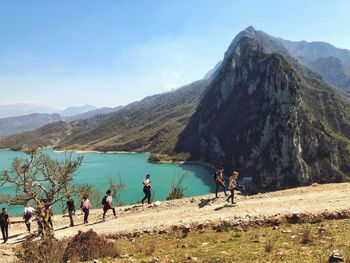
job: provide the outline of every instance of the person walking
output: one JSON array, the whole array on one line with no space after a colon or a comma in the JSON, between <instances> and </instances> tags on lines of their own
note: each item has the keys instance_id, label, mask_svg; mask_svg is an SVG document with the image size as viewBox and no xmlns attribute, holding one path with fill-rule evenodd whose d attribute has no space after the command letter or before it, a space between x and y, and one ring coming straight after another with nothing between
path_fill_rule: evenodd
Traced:
<instances>
[{"instance_id":1,"label":"person walking","mask_svg":"<svg viewBox=\"0 0 350 263\"><path fill-rule=\"evenodd\" d=\"M34 208L29 205L29 203L26 203L25 205L23 217L24 221L28 231L28 233L31 233L31 224L33 220L33 214L35 210Z\"/></svg>"},{"instance_id":2,"label":"person walking","mask_svg":"<svg viewBox=\"0 0 350 263\"><path fill-rule=\"evenodd\" d=\"M53 223L52 221L53 211L51 202L47 202L45 205L46 216L46 220L49 225L51 229L52 231L53 229Z\"/></svg>"},{"instance_id":3,"label":"person walking","mask_svg":"<svg viewBox=\"0 0 350 263\"><path fill-rule=\"evenodd\" d=\"M84 224L87 224L88 222L89 212L92 207L88 198L89 198L89 195L87 194L86 193L83 197L82 201L81 202L81 207L84 214Z\"/></svg>"},{"instance_id":4,"label":"person walking","mask_svg":"<svg viewBox=\"0 0 350 263\"><path fill-rule=\"evenodd\" d=\"M74 226L73 215L74 215L76 211L75 204L73 198L71 198L70 194L67 194L66 197L67 198L66 201L66 208L68 212L68 214L70 221L70 227L73 227Z\"/></svg>"},{"instance_id":5,"label":"person walking","mask_svg":"<svg viewBox=\"0 0 350 263\"><path fill-rule=\"evenodd\" d=\"M239 173L235 171L233 171L231 176L230 178L228 190L229 190L231 194L230 195L227 199L226 201L229 202L230 198L231 200L231 204L236 204L236 202L234 202L234 191L236 187L237 181L237 180Z\"/></svg>"},{"instance_id":6,"label":"person walking","mask_svg":"<svg viewBox=\"0 0 350 263\"><path fill-rule=\"evenodd\" d=\"M115 219L116 217L116 213L115 208L112 204L112 200L113 200L112 196L112 192L109 188L109 190L107 190L106 194L102 201L103 207L103 221L105 221L105 216L108 210L111 209L112 209L114 217Z\"/></svg>"},{"instance_id":7,"label":"person walking","mask_svg":"<svg viewBox=\"0 0 350 263\"><path fill-rule=\"evenodd\" d=\"M151 175L147 174L145 180L143 182L143 191L145 195L145 196L141 201L143 205L144 203L144 202L147 198L148 202L149 205L151 202L151 187L150 176Z\"/></svg>"},{"instance_id":8,"label":"person walking","mask_svg":"<svg viewBox=\"0 0 350 263\"><path fill-rule=\"evenodd\" d=\"M3 239L3 243L6 243L8 240L8 229L10 222L10 218L6 208L2 208L2 211L0 215L0 225Z\"/></svg>"},{"instance_id":9,"label":"person walking","mask_svg":"<svg viewBox=\"0 0 350 263\"><path fill-rule=\"evenodd\" d=\"M217 199L218 197L218 192L220 187L222 187L224 192L225 196L227 196L225 183L223 173L224 173L224 169L225 168L221 167L214 173L213 177L216 185L215 196Z\"/></svg>"}]
</instances>

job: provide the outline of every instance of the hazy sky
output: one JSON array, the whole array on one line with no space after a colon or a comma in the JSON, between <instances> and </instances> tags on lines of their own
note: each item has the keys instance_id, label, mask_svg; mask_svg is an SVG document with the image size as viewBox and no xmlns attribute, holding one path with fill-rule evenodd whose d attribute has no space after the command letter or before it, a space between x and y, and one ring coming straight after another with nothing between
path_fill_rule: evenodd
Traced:
<instances>
[{"instance_id":1,"label":"hazy sky","mask_svg":"<svg viewBox=\"0 0 350 263\"><path fill-rule=\"evenodd\" d=\"M350 0L274 0L239 1L235 0L146 0L116 0L110 1L68 0L52 1L0 0L0 104L7 103L30 101L62 108L69 105L93 104L99 106L112 106L123 105L153 94L163 92L201 78L209 70L220 60L234 36L246 27L251 25L272 35L292 40L319 40L329 42L339 47L350 49Z\"/></svg>"}]
</instances>

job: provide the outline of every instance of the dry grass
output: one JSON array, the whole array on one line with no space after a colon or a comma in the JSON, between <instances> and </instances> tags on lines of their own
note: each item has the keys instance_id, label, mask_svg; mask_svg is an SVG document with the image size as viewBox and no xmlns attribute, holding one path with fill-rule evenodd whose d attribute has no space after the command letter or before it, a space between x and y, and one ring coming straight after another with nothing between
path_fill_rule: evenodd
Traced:
<instances>
[{"instance_id":1,"label":"dry grass","mask_svg":"<svg viewBox=\"0 0 350 263\"><path fill-rule=\"evenodd\" d=\"M272 252L273 247L273 243L270 239L265 245L265 252L268 253Z\"/></svg>"},{"instance_id":2,"label":"dry grass","mask_svg":"<svg viewBox=\"0 0 350 263\"><path fill-rule=\"evenodd\" d=\"M346 262L350 262L350 219L333 221L327 220L314 224L300 224L293 225L287 224L283 224L273 231L272 227L260 227L244 229L220 228L221 229L205 230L200 232L192 231L186 234L186 238L182 238L183 234L181 231L164 235L148 235L139 237L133 240L116 240L121 250L121 255L126 254L131 255L137 261L151 262L153 257L157 257L162 262L168 262L172 260L176 262L187 262L189 258L198 258L198 262L286 262L290 263L309 262L326 262L334 250L339 249L342 253ZM145 250L135 251L135 242L140 248L149 244L154 244L155 249L151 255L146 255ZM118 258L116 261L106 261L109 262L130 262L129 259ZM301 241L305 240L306 244Z\"/></svg>"},{"instance_id":3,"label":"dry grass","mask_svg":"<svg viewBox=\"0 0 350 263\"><path fill-rule=\"evenodd\" d=\"M115 243L111 242L106 242L104 238L92 232L78 234L75 238L65 241L64 246L59 242L55 241L42 247L37 244L27 252L23 262L67 262L56 260L62 256L60 250L69 251L66 247L70 245L72 251L69 255L71 262L75 262L95 258L104 258L98 262L151 262L156 257L161 262L190 262L189 258L198 258L197 262L286 262L290 263L309 262L327 262L330 256L334 250L340 250L346 262L350 262L350 219L341 220L326 220L313 224L281 224L277 229L268 226L245 228L238 227L232 228L222 228L198 231L186 231L186 238L182 238L184 234L182 230L166 234L146 235L139 237L114 239ZM42 256L47 261L37 261L38 255ZM85 249L92 250L90 255L83 254ZM57 251L50 254L58 258L48 258L49 251ZM115 245L109 248L105 248L108 243Z\"/></svg>"},{"instance_id":4,"label":"dry grass","mask_svg":"<svg viewBox=\"0 0 350 263\"><path fill-rule=\"evenodd\" d=\"M313 241L313 236L311 231L311 227L308 226L304 228L302 232L301 244L311 244Z\"/></svg>"}]
</instances>

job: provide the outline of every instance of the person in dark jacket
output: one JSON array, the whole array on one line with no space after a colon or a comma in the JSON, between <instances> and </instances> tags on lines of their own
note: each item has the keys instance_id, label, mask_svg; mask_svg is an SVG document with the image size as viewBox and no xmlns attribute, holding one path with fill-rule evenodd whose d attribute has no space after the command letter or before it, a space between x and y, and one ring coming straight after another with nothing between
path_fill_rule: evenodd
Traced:
<instances>
[{"instance_id":1,"label":"person in dark jacket","mask_svg":"<svg viewBox=\"0 0 350 263\"><path fill-rule=\"evenodd\" d=\"M214 179L216 186L215 196L217 199L218 195L218 192L220 187L222 187L224 192L225 196L227 196L225 183L223 175L224 171L224 169L225 168L221 167L214 173Z\"/></svg>"},{"instance_id":2,"label":"person in dark jacket","mask_svg":"<svg viewBox=\"0 0 350 263\"><path fill-rule=\"evenodd\" d=\"M2 208L2 213L0 215L0 225L3 238L3 243L6 243L8 240L8 229L10 222L10 218L6 208Z\"/></svg>"},{"instance_id":3,"label":"person in dark jacket","mask_svg":"<svg viewBox=\"0 0 350 263\"><path fill-rule=\"evenodd\" d=\"M143 182L143 191L145 195L145 197L141 200L142 204L143 204L146 199L148 200L148 204L152 203L151 202L151 187L150 176L151 175L147 174L145 180Z\"/></svg>"},{"instance_id":4,"label":"person in dark jacket","mask_svg":"<svg viewBox=\"0 0 350 263\"><path fill-rule=\"evenodd\" d=\"M66 197L67 197L66 204L66 208L68 212L68 214L70 221L70 227L73 227L74 226L73 215L74 215L76 211L75 204L73 198L71 198L70 194L67 194Z\"/></svg>"}]
</instances>

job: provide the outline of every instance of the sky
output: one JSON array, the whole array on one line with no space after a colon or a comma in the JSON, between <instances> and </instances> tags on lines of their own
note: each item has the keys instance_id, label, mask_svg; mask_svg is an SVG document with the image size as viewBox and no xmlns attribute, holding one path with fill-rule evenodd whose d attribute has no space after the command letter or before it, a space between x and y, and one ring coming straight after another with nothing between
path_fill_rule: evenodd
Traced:
<instances>
[{"instance_id":1,"label":"sky","mask_svg":"<svg viewBox=\"0 0 350 263\"><path fill-rule=\"evenodd\" d=\"M350 49L350 0L252 0L248 1L234 0L115 0L62 0L58 1L36 0L0 0L0 104L23 102L31 102L48 105L58 108L88 104L111 107L127 104L153 94L166 92L201 78L223 58L224 53L235 35L250 25L271 35L291 40L325 41L342 48Z\"/></svg>"}]
</instances>

